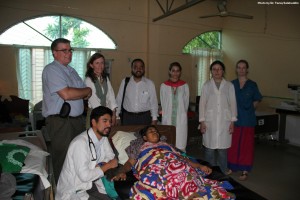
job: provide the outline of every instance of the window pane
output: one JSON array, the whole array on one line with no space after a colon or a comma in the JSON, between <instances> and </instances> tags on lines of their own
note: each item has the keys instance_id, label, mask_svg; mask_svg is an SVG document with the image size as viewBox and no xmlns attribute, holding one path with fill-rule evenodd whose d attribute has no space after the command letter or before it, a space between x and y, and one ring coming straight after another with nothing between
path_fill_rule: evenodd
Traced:
<instances>
[{"instance_id":1,"label":"window pane","mask_svg":"<svg viewBox=\"0 0 300 200\"><path fill-rule=\"evenodd\" d=\"M70 40L73 47L88 48L97 48L112 49L116 49L116 44L102 31L89 23L79 19L71 17L65 16L46 16L24 21L12 27L3 33L0 37L0 44L12 44L34 46L43 46L50 47L52 40L53 40L59 37L63 37ZM62 28L60 31L60 26Z\"/></svg>"},{"instance_id":2,"label":"window pane","mask_svg":"<svg viewBox=\"0 0 300 200\"><path fill-rule=\"evenodd\" d=\"M221 32L217 31L213 31L211 32L207 32L199 35L192 39L183 49L183 53L192 53L192 50L196 48L202 48L217 49L221 49Z\"/></svg>"},{"instance_id":3,"label":"window pane","mask_svg":"<svg viewBox=\"0 0 300 200\"><path fill-rule=\"evenodd\" d=\"M24 24L28 25L31 29L33 29L41 35L43 36L44 40L47 40L49 45L47 46L50 46L53 39L53 38L49 37L47 33L47 27L50 26L55 28L55 30L53 29L50 31L55 32L56 37L55 38L58 38L60 34L59 17L60 16L44 16L46 17L41 17L25 21Z\"/></svg>"},{"instance_id":4,"label":"window pane","mask_svg":"<svg viewBox=\"0 0 300 200\"><path fill-rule=\"evenodd\" d=\"M49 46L51 45L51 41L50 41L40 34L34 30L23 23L19 23L6 31L0 36L0 43L3 44L13 44L17 45L36 46Z\"/></svg>"}]
</instances>

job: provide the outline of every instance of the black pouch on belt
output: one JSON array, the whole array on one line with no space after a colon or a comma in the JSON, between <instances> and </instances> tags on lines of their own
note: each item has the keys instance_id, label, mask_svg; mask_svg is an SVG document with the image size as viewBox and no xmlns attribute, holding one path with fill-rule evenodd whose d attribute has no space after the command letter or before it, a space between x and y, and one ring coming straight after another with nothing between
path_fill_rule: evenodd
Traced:
<instances>
[{"instance_id":1,"label":"black pouch on belt","mask_svg":"<svg viewBox=\"0 0 300 200\"><path fill-rule=\"evenodd\" d=\"M71 109L71 107L69 103L65 101L62 106L59 114L60 117L65 118L69 116Z\"/></svg>"}]
</instances>

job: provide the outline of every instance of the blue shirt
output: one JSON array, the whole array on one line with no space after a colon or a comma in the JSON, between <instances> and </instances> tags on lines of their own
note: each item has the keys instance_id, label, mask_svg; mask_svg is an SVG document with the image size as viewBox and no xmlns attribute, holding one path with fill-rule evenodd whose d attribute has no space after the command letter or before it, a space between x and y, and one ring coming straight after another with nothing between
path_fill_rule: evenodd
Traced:
<instances>
[{"instance_id":1,"label":"blue shirt","mask_svg":"<svg viewBox=\"0 0 300 200\"><path fill-rule=\"evenodd\" d=\"M75 69L69 66L65 66L61 64L57 61L53 61L53 62L47 65L44 69L42 74L43 90L43 96L42 113L45 118L51 115L59 114L61 108L64 101L58 94L57 92L67 87L80 88L84 88L85 86L82 80L78 74ZM71 109L70 116L76 117L82 114L84 109L83 100L79 99L77 100L73 100L67 101L71 104Z\"/></svg>"},{"instance_id":2,"label":"blue shirt","mask_svg":"<svg viewBox=\"0 0 300 200\"><path fill-rule=\"evenodd\" d=\"M235 78L232 82L234 86L237 101L238 119L235 123L236 126L243 126L254 127L256 124L256 120L255 109L253 103L253 102L262 100L262 96L258 88L257 84L253 81L248 79L244 85L243 88L240 88L239 80Z\"/></svg>"}]
</instances>

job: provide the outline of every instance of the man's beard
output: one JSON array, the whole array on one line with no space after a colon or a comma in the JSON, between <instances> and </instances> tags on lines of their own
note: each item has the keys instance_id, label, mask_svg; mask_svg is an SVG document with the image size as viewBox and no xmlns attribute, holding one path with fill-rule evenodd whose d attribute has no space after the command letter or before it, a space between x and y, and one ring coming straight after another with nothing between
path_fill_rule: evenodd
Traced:
<instances>
[{"instance_id":1,"label":"man's beard","mask_svg":"<svg viewBox=\"0 0 300 200\"><path fill-rule=\"evenodd\" d=\"M137 72L133 72L132 70L131 74L136 78L140 78L144 76L145 72L137 71L140 72L141 72L138 76Z\"/></svg>"},{"instance_id":2,"label":"man's beard","mask_svg":"<svg viewBox=\"0 0 300 200\"><path fill-rule=\"evenodd\" d=\"M110 132L111 128L106 128L103 130L108 129L110 130L106 133L108 134L104 134L104 132L102 132L98 130L97 129L97 133L103 137L108 137Z\"/></svg>"}]
</instances>

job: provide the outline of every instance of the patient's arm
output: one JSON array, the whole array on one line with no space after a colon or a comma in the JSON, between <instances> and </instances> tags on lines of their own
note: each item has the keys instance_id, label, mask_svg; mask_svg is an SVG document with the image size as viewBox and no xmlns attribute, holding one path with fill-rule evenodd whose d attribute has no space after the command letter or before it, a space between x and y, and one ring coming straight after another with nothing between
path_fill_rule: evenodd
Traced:
<instances>
[{"instance_id":1,"label":"patient's arm","mask_svg":"<svg viewBox=\"0 0 300 200\"><path fill-rule=\"evenodd\" d=\"M122 167L119 172L116 176L111 179L115 181L120 180L126 180L126 173L130 171L132 166L134 166L136 162L136 160L132 158L129 158L126 162Z\"/></svg>"},{"instance_id":2,"label":"patient's arm","mask_svg":"<svg viewBox=\"0 0 300 200\"><path fill-rule=\"evenodd\" d=\"M211 175L212 169L204 165L199 164L201 163L194 162L188 159L188 162L192 167L197 168L198 168L205 173L209 175L210 173Z\"/></svg>"},{"instance_id":3,"label":"patient's arm","mask_svg":"<svg viewBox=\"0 0 300 200\"><path fill-rule=\"evenodd\" d=\"M203 165L199 164L201 163L195 162L193 161L188 158L181 155L180 152L177 152L180 157L188 162L192 167L197 168L198 168L202 171L208 175L211 174L212 170L210 167Z\"/></svg>"}]
</instances>

